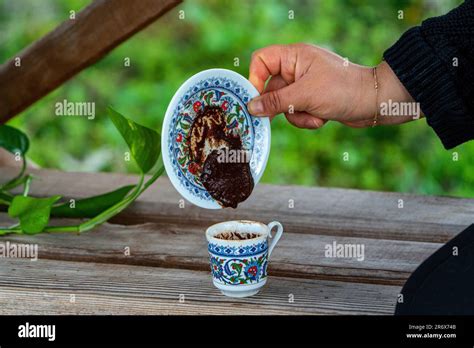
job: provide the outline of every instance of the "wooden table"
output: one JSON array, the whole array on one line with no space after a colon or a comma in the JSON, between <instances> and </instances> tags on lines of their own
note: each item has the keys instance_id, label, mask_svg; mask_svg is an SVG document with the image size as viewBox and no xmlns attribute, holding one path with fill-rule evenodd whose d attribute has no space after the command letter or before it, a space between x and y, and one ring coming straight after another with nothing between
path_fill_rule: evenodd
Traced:
<instances>
[{"instance_id":1,"label":"wooden table","mask_svg":"<svg viewBox=\"0 0 474 348\"><path fill-rule=\"evenodd\" d=\"M82 234L46 234L34 236L11 235L0 237L0 242L37 243L39 247L39 261L0 258L0 314L392 314L402 285L419 264L446 242L473 222L474 199L421 196L407 194L313 187L258 185L250 199L235 210L204 210L187 203L180 209L180 197L164 176L132 206L111 222L91 232ZM265 222L280 220L286 229L273 254L269 268L270 278L265 288L256 296L243 299L233 299L222 296L211 282L204 231L207 226L227 219L247 219ZM33 194L41 196L56 194L78 198L107 191L124 184L136 182L136 177L117 174L64 173L50 170L32 170L38 177L32 188ZM334 243L364 244L365 260L325 257L325 245ZM12 168L0 167L0 182L16 172ZM0 213L0 225L11 223L5 213ZM403 199L403 208L399 208L399 199ZM293 200L295 208L290 208L289 200Z\"/></svg>"}]
</instances>

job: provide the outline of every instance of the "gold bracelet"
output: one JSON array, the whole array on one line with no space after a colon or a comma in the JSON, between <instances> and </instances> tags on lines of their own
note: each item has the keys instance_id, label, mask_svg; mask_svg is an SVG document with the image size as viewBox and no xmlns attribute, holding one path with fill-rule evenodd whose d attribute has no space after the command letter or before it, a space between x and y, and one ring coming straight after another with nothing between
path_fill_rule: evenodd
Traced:
<instances>
[{"instance_id":1,"label":"gold bracelet","mask_svg":"<svg viewBox=\"0 0 474 348\"><path fill-rule=\"evenodd\" d=\"M373 70L374 83L375 93L375 113L373 121L372 127L374 127L377 125L378 117L378 84L376 67L374 67Z\"/></svg>"}]
</instances>

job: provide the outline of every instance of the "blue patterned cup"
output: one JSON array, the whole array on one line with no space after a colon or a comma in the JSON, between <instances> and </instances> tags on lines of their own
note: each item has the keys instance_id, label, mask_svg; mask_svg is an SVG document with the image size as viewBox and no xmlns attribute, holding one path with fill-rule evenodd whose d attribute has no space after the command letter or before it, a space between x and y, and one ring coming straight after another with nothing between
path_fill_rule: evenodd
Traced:
<instances>
[{"instance_id":1,"label":"blue patterned cup","mask_svg":"<svg viewBox=\"0 0 474 348\"><path fill-rule=\"evenodd\" d=\"M208 228L206 232L211 269L214 284L224 295L232 297L245 297L255 295L265 284L267 280L267 267L271 253L276 244L279 240L283 232L283 226L278 222L274 221L266 225L258 222L250 221L241 220L218 223ZM217 238L215 236L225 232L235 232L241 235L253 234L258 236L254 238L239 240L230 240ZM277 227L276 235L272 238L272 228Z\"/></svg>"}]
</instances>

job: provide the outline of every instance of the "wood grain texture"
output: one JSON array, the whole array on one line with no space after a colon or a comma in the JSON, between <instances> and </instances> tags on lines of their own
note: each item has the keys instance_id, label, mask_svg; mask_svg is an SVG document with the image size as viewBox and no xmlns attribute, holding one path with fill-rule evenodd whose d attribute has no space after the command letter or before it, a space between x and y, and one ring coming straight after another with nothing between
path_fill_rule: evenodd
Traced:
<instances>
[{"instance_id":1,"label":"wood grain texture","mask_svg":"<svg viewBox=\"0 0 474 348\"><path fill-rule=\"evenodd\" d=\"M359 284L347 282L337 282L308 280L302 279L297 282L293 279L270 276L268 283L258 295L243 299L231 299L224 296L212 285L209 272L118 265L52 261L46 260L33 261L14 259L2 259L0 270L0 314L142 314L146 315L169 314L206 314L210 315L225 314L392 314L400 287L396 286ZM179 295L184 295L184 303L179 302ZM70 303L71 295L75 295L75 303ZM290 293L294 298L294 302L289 302Z\"/></svg>"},{"instance_id":2,"label":"wood grain texture","mask_svg":"<svg viewBox=\"0 0 474 348\"><path fill-rule=\"evenodd\" d=\"M88 6L78 13L75 19L68 19L51 32L31 45L0 67L0 112L0 122L4 122L30 105L85 68L98 60L119 44L154 21L169 10L181 2L181 0L142 0L138 1L122 0L95 0ZM15 66L15 57L21 58L21 66Z\"/></svg>"},{"instance_id":3,"label":"wood grain texture","mask_svg":"<svg viewBox=\"0 0 474 348\"><path fill-rule=\"evenodd\" d=\"M248 200L239 206L239 209L205 210L186 202L185 207L180 209L181 197L171 185L167 177L162 177L140 197L138 201L112 221L121 224L141 224L150 222L186 224L204 227L216 222L233 219L247 219L268 222L279 219L289 231L307 234L443 243L449 240L473 223L474 211L474 199L417 195L387 192L380 192L346 189L292 186L258 185ZM51 170L32 171L40 178L32 185L32 193L41 196L61 194L67 197L79 198L111 190L119 186L136 182L137 178L129 175L102 173L67 173ZM15 174L14 168L0 168L0 180L5 180ZM398 208L398 199L403 199L404 209ZM294 202L294 208L289 208L288 202L291 198Z\"/></svg>"},{"instance_id":4,"label":"wood grain texture","mask_svg":"<svg viewBox=\"0 0 474 348\"><path fill-rule=\"evenodd\" d=\"M273 275L290 278L321 279L368 283L402 285L413 271L430 255L434 253L442 244L432 243L314 235L302 234L286 230L273 253L269 268ZM204 228L182 225L149 223L143 225L125 226L106 224L90 232L80 235L67 233L57 234L45 234L34 236L24 236L10 235L0 239L0 242L25 243L38 244L40 258L60 260L109 263L187 269L209 271L209 263ZM364 259L350 258L329 258L325 256L325 247L335 242L341 244L360 244L364 246ZM0 214L0 225L6 225L4 214ZM125 248L130 248L130 257L124 254Z\"/></svg>"},{"instance_id":5,"label":"wood grain texture","mask_svg":"<svg viewBox=\"0 0 474 348\"><path fill-rule=\"evenodd\" d=\"M83 235L69 234L45 234L34 236L11 235L0 238L0 242L38 243L40 261L0 259L0 310L5 314L302 314L391 314L401 285L423 260L472 222L474 199L420 196L394 193L287 186L259 185L249 200L236 210L211 211L198 208L188 203L180 209L180 197L164 176L132 206L109 223ZM269 267L270 281L264 291L256 297L240 300L224 298L211 284L204 229L212 223L229 219L251 219L266 222L279 219L285 227L285 232L273 254ZM36 177L30 192L39 196L60 194L66 197L80 198L108 191L119 186L136 182L136 176L116 174L65 173L49 170L30 170ZM365 260L324 257L325 246L334 243L364 245ZM0 183L15 175L15 168L0 167ZM5 226L13 221L0 212L0 224ZM52 224L69 224L75 221L53 219ZM71 292L80 300L73 304L68 302ZM184 304L177 301L182 292L188 300ZM404 209L397 209L398 199L404 199ZM294 199L295 209L288 208L288 199ZM288 303L289 293L295 295L295 303ZM123 254L126 247L130 248L130 256Z\"/></svg>"}]
</instances>

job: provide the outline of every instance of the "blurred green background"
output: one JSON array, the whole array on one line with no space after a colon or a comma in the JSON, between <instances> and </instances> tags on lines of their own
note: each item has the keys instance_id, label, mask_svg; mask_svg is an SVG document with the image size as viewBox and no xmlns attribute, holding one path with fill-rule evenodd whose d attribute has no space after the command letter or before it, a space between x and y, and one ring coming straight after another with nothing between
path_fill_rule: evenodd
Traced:
<instances>
[{"instance_id":1,"label":"blurred green background","mask_svg":"<svg viewBox=\"0 0 474 348\"><path fill-rule=\"evenodd\" d=\"M354 0L246 1L189 0L120 46L98 63L90 67L15 118L9 123L24 130L32 140L30 158L40 165L70 171L136 171L133 165L122 160L126 145L105 114L105 107L110 104L124 114L145 125L159 130L166 108L174 93L183 81L200 70L217 67L233 69L247 77L250 55L255 49L275 43L310 42L329 48L356 63L374 65L379 62L384 51L408 28L431 16L443 14L461 2L457 0ZM272 150L263 181L267 183L328 186L470 197L474 195L474 141L447 152L424 119L400 126L369 129L351 129L333 122L316 131L294 129L281 115L272 122ZM0 62L4 62L68 18L70 10L78 11L90 2L85 0L0 0ZM65 99L72 101L96 101L96 117L93 121L83 117L56 117L54 104ZM130 58L131 67L123 67L126 56ZM294 20L288 19L289 10L294 11ZM453 152L458 152L459 160L453 162ZM184 10L185 19L179 19L179 10ZM236 56L240 61L240 67L233 66ZM342 160L345 152L349 153L349 161ZM404 19L398 19L399 10L403 11Z\"/></svg>"}]
</instances>

